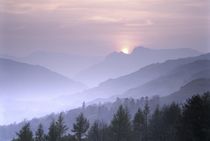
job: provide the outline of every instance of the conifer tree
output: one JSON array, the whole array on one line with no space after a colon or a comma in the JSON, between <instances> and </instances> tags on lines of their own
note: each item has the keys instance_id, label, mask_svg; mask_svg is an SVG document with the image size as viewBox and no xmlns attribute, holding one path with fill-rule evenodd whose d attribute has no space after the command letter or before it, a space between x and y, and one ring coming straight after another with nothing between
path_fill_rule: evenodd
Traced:
<instances>
[{"instance_id":1,"label":"conifer tree","mask_svg":"<svg viewBox=\"0 0 210 141\"><path fill-rule=\"evenodd\" d=\"M98 121L95 121L91 127L88 133L88 140L93 141L99 141L100 139L100 133L101 135L100 131L100 127L98 126L100 126Z\"/></svg>"},{"instance_id":2,"label":"conifer tree","mask_svg":"<svg viewBox=\"0 0 210 141\"><path fill-rule=\"evenodd\" d=\"M146 97L146 99L143 114L144 112L144 117L145 121L144 126L145 124L144 129L144 135L143 139L144 141L148 141L148 118L150 111L148 99L148 97Z\"/></svg>"},{"instance_id":3,"label":"conifer tree","mask_svg":"<svg viewBox=\"0 0 210 141\"><path fill-rule=\"evenodd\" d=\"M154 112L151 117L149 126L149 130L150 140L153 141L161 141L163 140L162 138L163 134L162 130L163 132L162 128L163 124L164 124L162 118L162 112L159 108L159 106L157 106Z\"/></svg>"},{"instance_id":4,"label":"conifer tree","mask_svg":"<svg viewBox=\"0 0 210 141\"><path fill-rule=\"evenodd\" d=\"M57 141L58 137L58 133L55 121L53 120L50 125L47 137L47 141Z\"/></svg>"},{"instance_id":5,"label":"conifer tree","mask_svg":"<svg viewBox=\"0 0 210 141\"><path fill-rule=\"evenodd\" d=\"M61 112L58 118L58 119L55 124L56 124L57 136L58 140L60 140L65 134L68 129L64 122L63 112L62 114Z\"/></svg>"},{"instance_id":6,"label":"conifer tree","mask_svg":"<svg viewBox=\"0 0 210 141\"><path fill-rule=\"evenodd\" d=\"M142 140L143 132L144 124L145 118L144 120L144 115L141 109L139 108L137 112L134 116L133 125L133 139L134 141L138 141Z\"/></svg>"},{"instance_id":7,"label":"conifer tree","mask_svg":"<svg viewBox=\"0 0 210 141\"><path fill-rule=\"evenodd\" d=\"M81 113L76 119L76 123L73 124L73 128L72 132L75 133L75 137L77 140L78 141L82 141L82 140L85 135L85 134L87 131L89 127L89 121L85 118L83 114Z\"/></svg>"},{"instance_id":8,"label":"conifer tree","mask_svg":"<svg viewBox=\"0 0 210 141\"><path fill-rule=\"evenodd\" d=\"M45 136L42 124L39 124L37 131L35 133L35 141L46 141L46 134Z\"/></svg>"},{"instance_id":9,"label":"conifer tree","mask_svg":"<svg viewBox=\"0 0 210 141\"><path fill-rule=\"evenodd\" d=\"M19 132L18 134L17 132L17 139L15 140L20 141L33 141L33 134L30 128L30 123L26 123L21 129Z\"/></svg>"},{"instance_id":10,"label":"conifer tree","mask_svg":"<svg viewBox=\"0 0 210 141\"><path fill-rule=\"evenodd\" d=\"M178 129L179 133L180 140L183 141L209 141L210 139L210 92L208 92L203 95L203 96L198 95L194 96L190 99L187 102L183 107L183 114L181 120L180 128Z\"/></svg>"},{"instance_id":11,"label":"conifer tree","mask_svg":"<svg viewBox=\"0 0 210 141\"><path fill-rule=\"evenodd\" d=\"M124 106L120 105L117 112L116 113L113 118L111 122L110 129L111 127L112 136L114 141L130 141L131 139L131 125L128 111L124 108L122 107Z\"/></svg>"}]
</instances>

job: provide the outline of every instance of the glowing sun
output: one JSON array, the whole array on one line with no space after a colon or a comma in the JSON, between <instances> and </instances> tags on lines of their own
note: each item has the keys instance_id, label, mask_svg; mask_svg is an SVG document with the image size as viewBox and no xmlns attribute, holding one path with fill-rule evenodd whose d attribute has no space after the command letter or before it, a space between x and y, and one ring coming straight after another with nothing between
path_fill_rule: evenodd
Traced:
<instances>
[{"instance_id":1,"label":"glowing sun","mask_svg":"<svg viewBox=\"0 0 210 141\"><path fill-rule=\"evenodd\" d=\"M129 48L127 47L125 47L121 49L121 53L122 52L125 54L129 54L130 52Z\"/></svg>"}]
</instances>

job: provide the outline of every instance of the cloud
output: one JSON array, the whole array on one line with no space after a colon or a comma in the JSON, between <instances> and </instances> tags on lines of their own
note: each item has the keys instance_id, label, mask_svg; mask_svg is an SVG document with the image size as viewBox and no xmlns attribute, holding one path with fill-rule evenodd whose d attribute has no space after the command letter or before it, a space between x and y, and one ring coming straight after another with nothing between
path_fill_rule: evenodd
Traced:
<instances>
[{"instance_id":1,"label":"cloud","mask_svg":"<svg viewBox=\"0 0 210 141\"><path fill-rule=\"evenodd\" d=\"M140 44L145 43L154 46L162 46L166 42L180 46L178 42L184 38L189 42L181 45L185 46L192 46L204 40L200 37L206 36L209 22L208 0L178 0L174 1L162 0L87 0L89 1L74 0L0 0L0 16L2 17L0 20L0 29L3 34L0 35L2 45L7 48L7 52L27 53L35 51L38 49L45 50L69 51L75 50L74 48L80 48L76 50L85 50L84 48L89 48L99 51L98 53L104 54L104 50L110 51L110 48L115 49L115 44L118 44L119 40L132 40L132 41ZM200 41L194 39L192 34L190 35L189 31L196 35ZM192 37L192 41L186 38L186 33L189 33L188 38ZM100 47L104 49L99 49Z\"/></svg>"},{"instance_id":2,"label":"cloud","mask_svg":"<svg viewBox=\"0 0 210 141\"><path fill-rule=\"evenodd\" d=\"M108 17L104 16L94 16L89 18L86 20L95 21L93 22L97 22L101 23L99 22L106 23L117 23L121 21L123 19L111 17L106 16Z\"/></svg>"}]
</instances>

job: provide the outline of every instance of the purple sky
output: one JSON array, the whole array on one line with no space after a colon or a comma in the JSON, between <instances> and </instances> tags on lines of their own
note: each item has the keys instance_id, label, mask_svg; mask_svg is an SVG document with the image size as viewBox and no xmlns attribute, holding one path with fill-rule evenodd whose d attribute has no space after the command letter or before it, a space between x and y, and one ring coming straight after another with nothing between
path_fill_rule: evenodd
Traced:
<instances>
[{"instance_id":1,"label":"purple sky","mask_svg":"<svg viewBox=\"0 0 210 141\"><path fill-rule=\"evenodd\" d=\"M121 0L0 0L0 52L4 54L24 56L36 51L43 51L60 52L80 54L98 54L103 55L113 51L119 50L125 46L132 48L138 45L144 45L145 47L158 48L169 48L188 47L203 51L208 51L208 38L209 36L208 27L210 23L209 14L209 4L208 0Z\"/></svg>"}]
</instances>

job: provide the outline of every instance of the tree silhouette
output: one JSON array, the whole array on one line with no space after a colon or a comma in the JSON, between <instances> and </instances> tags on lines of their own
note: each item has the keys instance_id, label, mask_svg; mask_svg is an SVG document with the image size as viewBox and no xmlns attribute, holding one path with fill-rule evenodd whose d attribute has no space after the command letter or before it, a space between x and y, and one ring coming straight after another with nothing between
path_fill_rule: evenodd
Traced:
<instances>
[{"instance_id":1,"label":"tree silhouette","mask_svg":"<svg viewBox=\"0 0 210 141\"><path fill-rule=\"evenodd\" d=\"M48 141L57 141L58 137L57 129L55 121L53 120L50 125L47 138Z\"/></svg>"},{"instance_id":2,"label":"tree silhouette","mask_svg":"<svg viewBox=\"0 0 210 141\"><path fill-rule=\"evenodd\" d=\"M88 141L106 141L110 140L109 137L110 139L109 133L109 129L105 123L99 121L95 121L91 127L88 133L88 137L87 135Z\"/></svg>"},{"instance_id":3,"label":"tree silhouette","mask_svg":"<svg viewBox=\"0 0 210 141\"><path fill-rule=\"evenodd\" d=\"M179 130L180 140L185 141L193 141L191 140L198 141L209 141L210 139L210 92L206 93L202 96L198 95L194 96L190 99L187 102L183 107L183 113Z\"/></svg>"},{"instance_id":4,"label":"tree silhouette","mask_svg":"<svg viewBox=\"0 0 210 141\"><path fill-rule=\"evenodd\" d=\"M46 134L45 136L42 124L39 124L37 131L35 133L35 141L46 141Z\"/></svg>"},{"instance_id":5,"label":"tree silhouette","mask_svg":"<svg viewBox=\"0 0 210 141\"><path fill-rule=\"evenodd\" d=\"M145 126L144 131L144 135L143 139L144 141L148 141L148 118L150 111L148 99L148 97L146 97L146 99L143 114L144 112L145 125L144 123Z\"/></svg>"},{"instance_id":6,"label":"tree silhouette","mask_svg":"<svg viewBox=\"0 0 210 141\"><path fill-rule=\"evenodd\" d=\"M133 125L133 139L134 141L138 141L142 140L143 132L145 118L144 120L144 114L140 108L139 108L137 112L134 116Z\"/></svg>"},{"instance_id":7,"label":"tree silhouette","mask_svg":"<svg viewBox=\"0 0 210 141\"><path fill-rule=\"evenodd\" d=\"M56 124L57 136L58 140L60 140L64 135L68 129L64 122L63 113L60 113L59 117L58 118L58 119L55 124Z\"/></svg>"},{"instance_id":8,"label":"tree silhouette","mask_svg":"<svg viewBox=\"0 0 210 141\"><path fill-rule=\"evenodd\" d=\"M110 126L113 138L114 141L128 141L132 138L130 137L131 131L131 125L129 116L128 112L125 108L124 109L122 105L120 105L117 112L114 116L111 122L111 125Z\"/></svg>"},{"instance_id":9,"label":"tree silhouette","mask_svg":"<svg viewBox=\"0 0 210 141\"><path fill-rule=\"evenodd\" d=\"M30 128L30 124L28 123L26 123L21 129L19 132L18 134L17 132L17 137L16 141L33 141L33 134Z\"/></svg>"},{"instance_id":10,"label":"tree silhouette","mask_svg":"<svg viewBox=\"0 0 210 141\"><path fill-rule=\"evenodd\" d=\"M73 128L72 132L76 133L75 134L76 139L79 141L81 141L87 131L89 127L89 121L85 118L83 114L81 113L76 119L76 123L73 124Z\"/></svg>"}]
</instances>

